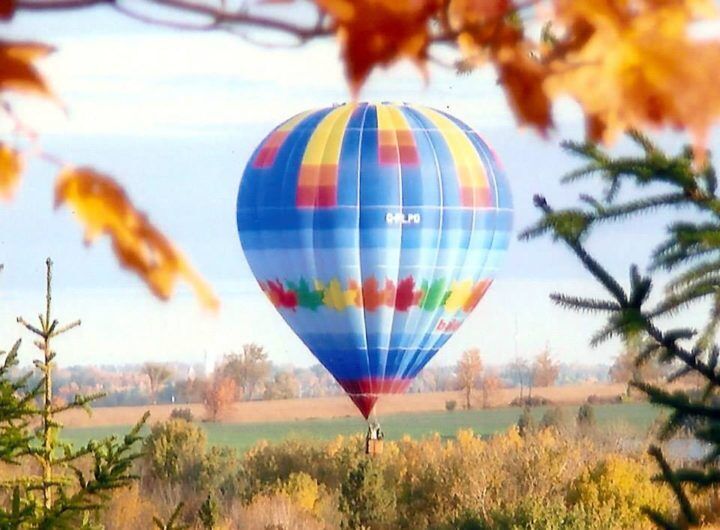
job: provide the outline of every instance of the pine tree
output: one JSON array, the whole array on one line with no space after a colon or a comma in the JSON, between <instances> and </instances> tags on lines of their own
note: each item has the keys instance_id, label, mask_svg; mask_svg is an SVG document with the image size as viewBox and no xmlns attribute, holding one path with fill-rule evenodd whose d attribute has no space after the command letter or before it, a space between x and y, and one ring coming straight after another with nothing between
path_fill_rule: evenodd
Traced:
<instances>
[{"instance_id":1,"label":"pine tree","mask_svg":"<svg viewBox=\"0 0 720 530\"><path fill-rule=\"evenodd\" d=\"M648 516L660 527L669 529L698 523L699 517L687 494L688 487L706 490L720 485L720 402L718 398L720 349L714 340L720 320L720 200L718 196L716 172L709 161L696 159L688 146L677 156L668 155L642 134L633 131L630 136L643 152L640 156L612 156L594 144L566 142L563 147L588 162L564 178L565 183L593 176L606 185L600 196L581 195L579 206L556 211L543 196L535 195L534 204L543 214L538 223L521 234L521 238L531 238L546 234L567 245L607 294L605 300L553 293L552 299L560 305L574 310L605 315L608 322L590 339L593 345L616 336L627 340L641 340L643 345L633 360L638 368L651 361L660 363L668 371L662 382L643 380L641 370L636 370L630 384L648 397L651 402L670 409L669 417L660 435L661 441L669 438L682 427L691 426L694 437L711 445L711 450L697 466L672 470L659 445L652 445L649 451L658 463L662 478L672 489L679 502L681 515L675 522L647 509ZM630 267L629 285L625 289L587 249L586 242L596 226L664 209L692 209L692 217L668 224L666 237L650 256L645 274L635 264ZM657 318L677 313L700 300L709 300L711 307L707 320L699 329L679 328L663 329ZM689 375L700 377L704 383L700 392L684 391L669 392L666 384ZM657 304L648 300L653 286L651 274L660 269L672 274ZM621 200L621 192L627 185L635 185L633 199Z\"/></svg>"},{"instance_id":2,"label":"pine tree","mask_svg":"<svg viewBox=\"0 0 720 530\"><path fill-rule=\"evenodd\" d=\"M52 261L47 259L46 298L44 313L39 315L39 327L19 317L18 322L37 337L35 344L41 352L41 357L34 361L35 372L39 375L39 381L30 387L28 383L32 372L15 380L11 378L10 369L16 365L20 341L7 353L0 374L0 460L9 465L20 465L33 460L39 467L39 474L22 474L0 482L0 488L9 490L9 505L0 505L0 527L19 529L31 528L48 529L93 529L92 514L101 508L113 490L127 485L137 478L132 472L131 465L140 455L135 449L136 443L141 440L140 431L147 418L147 413L131 431L120 440L115 437L91 441L86 445L77 449L59 440L62 427L58 417L67 410L82 408L88 410L90 403L102 395L77 395L72 403L60 404L53 401L52 382L56 354L52 347L56 338L80 325L80 320L63 326L52 316ZM86 461L90 463L90 472L84 470Z\"/></svg>"}]
</instances>

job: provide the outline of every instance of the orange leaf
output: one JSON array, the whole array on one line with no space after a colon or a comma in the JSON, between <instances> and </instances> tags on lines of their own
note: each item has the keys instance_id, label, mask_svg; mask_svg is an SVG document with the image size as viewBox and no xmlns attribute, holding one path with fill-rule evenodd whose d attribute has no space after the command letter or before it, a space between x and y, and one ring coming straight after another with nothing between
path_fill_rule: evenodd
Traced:
<instances>
[{"instance_id":1,"label":"orange leaf","mask_svg":"<svg viewBox=\"0 0 720 530\"><path fill-rule=\"evenodd\" d=\"M15 10L15 0L0 0L0 20L8 20L12 18Z\"/></svg>"},{"instance_id":2,"label":"orange leaf","mask_svg":"<svg viewBox=\"0 0 720 530\"><path fill-rule=\"evenodd\" d=\"M195 290L196 295L204 306L215 309L219 306L218 301L209 287L168 239L151 224L145 214L135 209L122 187L109 177L86 167L67 167L59 174L55 188L55 206L67 203L85 227L85 240L87 245L103 234L110 236L113 250L121 265L139 275L155 295L164 300L170 297L179 278L185 279Z\"/></svg>"},{"instance_id":3,"label":"orange leaf","mask_svg":"<svg viewBox=\"0 0 720 530\"><path fill-rule=\"evenodd\" d=\"M610 141L619 133L629 128L646 128L650 126L668 126L687 129L693 134L697 147L702 144L708 130L720 116L720 95L714 73L720 64L720 41L694 41L690 36L690 27L697 19L718 12L710 0L647 0L643 2L628 2L624 0L556 0L557 19L565 27L567 36L582 34L584 38L571 42L570 36L560 43L565 52L551 63L552 71L544 85L551 97L567 93L580 103L588 120L588 132L592 138Z\"/></svg>"},{"instance_id":4,"label":"orange leaf","mask_svg":"<svg viewBox=\"0 0 720 530\"><path fill-rule=\"evenodd\" d=\"M23 166L23 160L20 152L0 142L0 198L7 200L11 200L20 181L20 177Z\"/></svg>"},{"instance_id":5,"label":"orange leaf","mask_svg":"<svg viewBox=\"0 0 720 530\"><path fill-rule=\"evenodd\" d=\"M522 27L505 15L512 10L512 5L509 1L495 0L486 2L477 0L454 0L450 6L451 21L458 34L458 45L466 60L474 64L482 63L487 57L493 62L498 72L499 82L505 91L510 105L519 121L524 124L529 124L543 132L552 126L552 105L544 87L548 69L533 53L537 52L536 46L525 37Z\"/></svg>"},{"instance_id":6,"label":"orange leaf","mask_svg":"<svg viewBox=\"0 0 720 530\"><path fill-rule=\"evenodd\" d=\"M387 66L401 58L409 58L422 68L426 61L429 42L429 25L431 20L442 6L442 0L315 0L316 4L333 19L337 27L337 35L341 42L343 57L345 61L346 73L353 92L357 92L372 71L377 66Z\"/></svg>"},{"instance_id":7,"label":"orange leaf","mask_svg":"<svg viewBox=\"0 0 720 530\"><path fill-rule=\"evenodd\" d=\"M54 99L54 96L43 78L32 63L36 60L45 56L53 51L52 47L37 42L20 42L0 41L0 91L7 90L38 95Z\"/></svg>"}]
</instances>

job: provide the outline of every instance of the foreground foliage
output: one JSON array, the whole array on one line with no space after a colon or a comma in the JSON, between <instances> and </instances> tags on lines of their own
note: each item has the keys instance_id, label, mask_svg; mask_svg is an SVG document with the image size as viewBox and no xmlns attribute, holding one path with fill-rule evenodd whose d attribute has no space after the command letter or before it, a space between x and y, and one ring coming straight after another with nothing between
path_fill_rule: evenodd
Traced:
<instances>
[{"instance_id":1,"label":"foreground foliage","mask_svg":"<svg viewBox=\"0 0 720 530\"><path fill-rule=\"evenodd\" d=\"M110 519L121 510L139 520L159 512L167 517L180 500L185 502L182 522L202 529L200 515L208 511L208 492L213 495L215 528L242 529L284 528L289 529L449 529L467 528L628 530L653 527L643 510L650 509L668 518L678 515L670 488L651 480L656 471L653 460L643 453L642 446L617 442L617 434L605 435L598 431L565 426L528 429L522 436L516 427L485 440L468 430L460 431L452 441L435 436L420 440L386 441L383 455L369 460L364 453L362 437L340 437L328 442L294 439L275 444L260 443L242 456L228 449L208 448L201 427L177 418L154 428L146 443L146 457L141 465L142 484L112 501L105 522L107 528L121 528ZM704 523L720 523L715 508L719 497L706 493L692 499L705 508Z\"/></svg>"}]
</instances>

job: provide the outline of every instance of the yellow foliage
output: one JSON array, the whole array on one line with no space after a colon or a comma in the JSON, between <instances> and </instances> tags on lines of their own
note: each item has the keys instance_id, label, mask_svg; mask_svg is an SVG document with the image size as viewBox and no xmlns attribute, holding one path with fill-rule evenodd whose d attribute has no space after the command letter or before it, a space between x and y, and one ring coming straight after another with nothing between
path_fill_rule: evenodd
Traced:
<instances>
[{"instance_id":1,"label":"yellow foliage","mask_svg":"<svg viewBox=\"0 0 720 530\"><path fill-rule=\"evenodd\" d=\"M182 277L193 287L197 296L203 305L216 310L219 303L209 287L171 242L149 221L144 213L136 209L123 189L113 179L90 168L67 167L59 174L55 189L55 207L67 203L85 227L85 240L88 244L104 234L110 237L113 250L121 265L139 275L150 288L155 295L162 299L168 299L173 291L177 280Z\"/></svg>"},{"instance_id":2,"label":"yellow foliage","mask_svg":"<svg viewBox=\"0 0 720 530\"><path fill-rule=\"evenodd\" d=\"M321 495L321 491L318 482L305 472L291 473L287 480L279 486L278 492L286 495L290 498L294 505L308 512L314 512Z\"/></svg>"},{"instance_id":3,"label":"yellow foliage","mask_svg":"<svg viewBox=\"0 0 720 530\"><path fill-rule=\"evenodd\" d=\"M618 528L628 529L646 525L639 525L638 520L644 506L661 513L668 512L673 505L673 499L669 489L652 481L652 476L656 473L651 463L646 459L636 460L619 455L608 455L599 463L584 471L578 479L574 481L570 487L567 497L571 504L580 506L587 513L595 513L597 517L610 516Z\"/></svg>"}]
</instances>

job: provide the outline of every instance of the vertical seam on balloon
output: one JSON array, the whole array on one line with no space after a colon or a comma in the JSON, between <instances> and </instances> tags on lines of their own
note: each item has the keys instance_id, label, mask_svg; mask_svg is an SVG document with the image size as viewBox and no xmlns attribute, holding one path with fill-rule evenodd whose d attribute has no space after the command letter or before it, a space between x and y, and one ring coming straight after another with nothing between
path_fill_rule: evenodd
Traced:
<instances>
[{"instance_id":1,"label":"vertical seam on balloon","mask_svg":"<svg viewBox=\"0 0 720 530\"><path fill-rule=\"evenodd\" d=\"M397 377L401 373L405 367L402 361L398 363L390 388L390 393L396 393L400 392L404 383L404 379ZM398 114L398 118L402 120L406 128L411 131L413 128L410 122L410 118L417 122L416 117L409 113L407 105L396 107ZM409 316L411 311L415 310L412 304L407 308L408 316L405 320L402 330L401 336L405 336L408 328ZM397 296L399 285L399 274L403 256L402 257L403 248L401 239L401 250L400 261L398 269L398 279L396 282L396 291L395 304L397 304ZM419 157L417 141L413 134L412 140L416 151L416 156ZM420 315L415 323L416 327L421 318L423 311L418 305L417 310ZM394 334L395 328L394 320L391 330L391 338ZM422 175L422 169L418 159L417 168ZM404 209L405 203L403 198L402 206ZM408 348L404 343L401 348ZM438 192L442 193L441 185ZM415 276L411 274L411 278L415 279ZM422 186L423 179L419 181ZM403 237L405 228L403 226ZM413 355L415 351L408 354ZM402 172L400 177L403 178ZM400 166L402 170L402 162Z\"/></svg>"},{"instance_id":2,"label":"vertical seam on balloon","mask_svg":"<svg viewBox=\"0 0 720 530\"><path fill-rule=\"evenodd\" d=\"M423 108L426 112L426 116L437 126L441 133L440 136L447 147L450 154L453 159L455 169L459 172L460 164L468 162L467 158L467 150L454 148L451 144L452 138L447 131L442 130L440 126L439 120L432 119L434 111L433 109ZM455 258L451 267L445 267L450 270L449 281L446 287L451 294L453 285L457 282L458 276L461 273L467 258L468 250L467 246L458 253ZM444 339L446 340L452 335L437 334L433 340L433 334L435 334L439 320L447 317L447 311L443 301L442 308L439 318L436 317L433 325L433 329L426 337L422 344L425 349L431 350L435 350L438 343ZM404 375L408 377L420 370L429 359L425 356L417 355L408 370ZM475 195L473 192L471 209L473 213L473 224L475 217ZM462 192L459 201L463 202ZM470 233L470 240L472 237L472 230ZM452 324L452 320L447 323ZM450 331L448 333L452 334L454 332Z\"/></svg>"},{"instance_id":3,"label":"vertical seam on balloon","mask_svg":"<svg viewBox=\"0 0 720 530\"><path fill-rule=\"evenodd\" d=\"M400 390L404 384L403 380L397 377L398 374L402 374L402 364L398 362L398 373L393 375L395 376L390 390L394 393ZM410 117L417 123L417 118L410 113L408 109L408 105L404 105L399 109L406 121L409 129L413 130L410 121ZM418 324L422 319L423 311L418 303L417 311L419 314L416 322L415 323L415 329L417 330ZM406 317L402 332L402 336L406 336L407 334L409 318ZM418 170L422 176L422 164L418 162ZM419 147L417 145L417 141L413 136L413 141L417 150L419 151ZM442 186L438 185L439 196L442 195ZM408 309L408 315L415 309L412 305ZM432 144L428 139L428 143L432 150ZM408 354L411 355L417 353L414 351ZM423 180L421 177L420 184L422 185ZM423 279L417 278L421 281ZM408 346L402 345L406 348Z\"/></svg>"},{"instance_id":4,"label":"vertical seam on balloon","mask_svg":"<svg viewBox=\"0 0 720 530\"><path fill-rule=\"evenodd\" d=\"M478 235L474 232L477 219L477 206L475 189L473 190L472 197L472 221L469 240L464 249L464 253L458 257L457 263L460 265L455 267L454 277L451 281L451 289L453 284L463 280L461 276L467 267L468 261L468 256L473 254L470 251L470 247L473 240L473 236ZM483 172L487 175L487 171L484 166L484 161L477 152L476 147L470 140L458 124L448 120L449 124L456 128L458 133L468 140L469 145L473 151ZM452 313L448 312L444 306L449 325L456 321L458 316L462 313L464 303ZM442 334L438 334L432 345L433 349L437 348L440 343L449 339ZM466 158L471 154L465 149L456 153L466 159L457 162L467 164L471 162ZM454 335L454 331L450 331L450 336ZM473 169L469 165L468 169Z\"/></svg>"},{"instance_id":5,"label":"vertical seam on balloon","mask_svg":"<svg viewBox=\"0 0 720 530\"><path fill-rule=\"evenodd\" d=\"M397 262L394 286L394 296L391 307L392 315L387 342L381 381L381 388L384 388L387 375L387 369L388 357L390 353L390 347L392 341L395 319L397 312L396 306L397 300L397 289L399 278L402 255L404 230L404 224L399 222L398 227L400 234L400 244L397 253ZM392 129L395 136L395 145L397 157L397 161L395 165L397 169L397 175L399 190L398 196L400 213L402 214L404 210L403 183L402 182L403 174L400 153L399 139L397 135L397 128L398 124L392 115L393 106L388 106L388 110L391 114Z\"/></svg>"},{"instance_id":6,"label":"vertical seam on balloon","mask_svg":"<svg viewBox=\"0 0 720 530\"><path fill-rule=\"evenodd\" d=\"M428 279L428 289L430 289L435 278L440 251L444 224L444 210L445 202L443 186L443 178L437 152L429 130L426 126L420 130L425 136L434 160L436 180L438 188L439 208L438 234L436 243L434 263L432 269L432 277ZM434 322L433 316L428 316L427 322L424 322L424 332L422 337L418 337L418 342L413 344L415 358L417 358L425 341L423 337L428 333L432 333L436 324ZM419 108L407 105L409 111L422 125L422 121L418 116L433 123ZM403 371L399 374L404 378L414 364L409 360ZM420 325L423 319L419 319L413 336L417 336L418 330L423 329ZM419 308L422 312L425 310L421 307Z\"/></svg>"},{"instance_id":7,"label":"vertical seam on balloon","mask_svg":"<svg viewBox=\"0 0 720 530\"><path fill-rule=\"evenodd\" d=\"M322 151L319 158L319 168L322 168L330 138L331 138L336 126L340 121L345 106L340 106L335 108L321 120L306 147L306 152L313 140L318 141L323 140L322 147ZM311 217L310 226L312 259L311 268L311 279L319 279L317 263L318 261L317 251L315 243L316 237L316 222L320 209L318 205L320 181L320 173L321 169L319 169L316 178L314 196L314 204L309 208ZM327 306L324 302L324 307L331 313L334 308ZM328 288L333 278L329 278L326 283L325 287ZM317 130L323 125L327 128L321 132ZM333 336L331 345L335 346L336 339ZM322 137L314 138L316 133L324 135Z\"/></svg>"},{"instance_id":8,"label":"vertical seam on balloon","mask_svg":"<svg viewBox=\"0 0 720 530\"><path fill-rule=\"evenodd\" d=\"M363 334L365 345L366 374L368 382L371 380L369 343L367 329L366 312L363 296L363 280L364 276L362 262L362 245L360 229L361 213L361 180L362 158L362 152L367 114L373 105L367 105L364 110L360 131L358 143L357 180L357 232L358 242L357 249L358 259L359 281L360 296L362 301L360 311L361 309L363 328Z\"/></svg>"},{"instance_id":9,"label":"vertical seam on balloon","mask_svg":"<svg viewBox=\"0 0 720 530\"><path fill-rule=\"evenodd\" d=\"M305 148L306 149L300 165L300 172L297 185L296 206L299 208L308 208L317 209L322 165L328 145L328 140L342 112L342 107L336 107L323 117L316 126ZM300 198L301 188L305 187L307 189L309 185L302 186L303 169L309 170L312 165L305 157L310 157L310 151L318 148L321 148L321 154L318 159L317 168L312 167L313 174L309 189L312 194L312 200L310 204L300 204Z\"/></svg>"},{"instance_id":10,"label":"vertical seam on balloon","mask_svg":"<svg viewBox=\"0 0 720 530\"><path fill-rule=\"evenodd\" d=\"M295 152L300 152L300 165L302 162L302 156L315 130L324 117L330 112L327 107L312 113L312 117L318 114L324 114L313 126L308 132L307 142L298 142L294 145L289 157L287 157L286 162L285 174L289 175L290 163ZM304 320L306 316L304 311L298 311L292 316L297 324L302 328ZM316 358L324 365L320 359L310 347L310 344L304 339L308 338L297 334L300 339ZM285 231L283 238L283 247L288 248L287 242L287 238L292 236ZM311 270L315 264L308 262L309 276L312 277ZM287 207L297 209L295 202ZM314 328L311 335L315 335ZM297 189L297 183L295 185Z\"/></svg>"},{"instance_id":11,"label":"vertical seam on balloon","mask_svg":"<svg viewBox=\"0 0 720 530\"><path fill-rule=\"evenodd\" d=\"M267 231L263 231L263 258L266 268L269 262L272 271L273 281L277 280L283 286L280 276L281 269L277 265L274 260L268 259L267 250L270 246L267 242L268 235ZM285 186L285 181L291 173L289 171L292 154L298 149L303 148L308 144L303 144L299 142L295 142L291 147L291 156L285 157L285 165L281 172L283 177L281 186ZM291 329L295 329L295 326L292 326L283 312L288 310L282 306L277 308L278 312L284 321L289 325ZM267 187L270 183L270 179L262 179L261 183L262 187ZM282 232L281 241L285 241L288 233ZM279 171L281 168L273 164L272 171ZM308 346L302 338L296 334L302 343ZM297 307L293 317L297 319ZM322 109L312 113L313 115L324 110Z\"/></svg>"}]
</instances>

